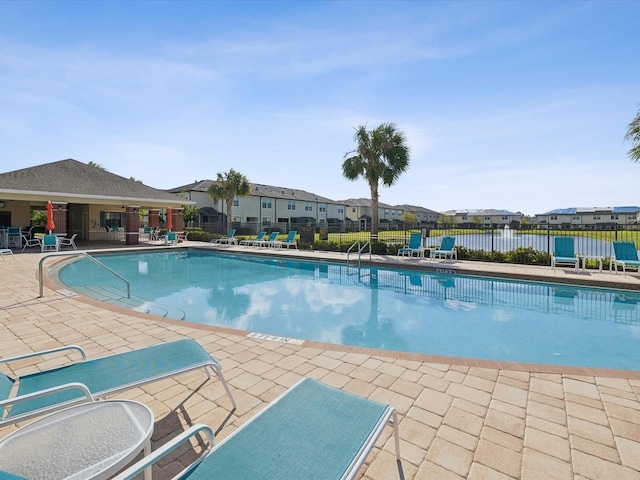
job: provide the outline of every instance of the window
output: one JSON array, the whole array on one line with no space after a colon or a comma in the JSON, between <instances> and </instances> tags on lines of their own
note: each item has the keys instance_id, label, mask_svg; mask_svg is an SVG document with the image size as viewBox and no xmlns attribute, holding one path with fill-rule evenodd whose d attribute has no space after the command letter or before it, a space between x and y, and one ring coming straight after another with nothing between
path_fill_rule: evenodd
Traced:
<instances>
[{"instance_id":1,"label":"window","mask_svg":"<svg viewBox=\"0 0 640 480\"><path fill-rule=\"evenodd\" d=\"M389 215L389 210L387 209L384 210L384 215L387 216L385 215Z\"/></svg>"},{"instance_id":2,"label":"window","mask_svg":"<svg viewBox=\"0 0 640 480\"><path fill-rule=\"evenodd\" d=\"M257 223L258 219L257 217L247 217L246 220L247 223Z\"/></svg>"},{"instance_id":3,"label":"window","mask_svg":"<svg viewBox=\"0 0 640 480\"><path fill-rule=\"evenodd\" d=\"M319 205L318 203L318 211L322 213L326 212L326 204L324 204L320 203Z\"/></svg>"},{"instance_id":4,"label":"window","mask_svg":"<svg viewBox=\"0 0 640 480\"><path fill-rule=\"evenodd\" d=\"M319 224L325 224L326 222L324 218L320 218L318 221Z\"/></svg>"},{"instance_id":5,"label":"window","mask_svg":"<svg viewBox=\"0 0 640 480\"><path fill-rule=\"evenodd\" d=\"M491 219L491 217L489 216L485 216L484 219L486 221L490 221Z\"/></svg>"},{"instance_id":6,"label":"window","mask_svg":"<svg viewBox=\"0 0 640 480\"><path fill-rule=\"evenodd\" d=\"M580 216L573 216L572 219L578 221L580 220Z\"/></svg>"},{"instance_id":7,"label":"window","mask_svg":"<svg viewBox=\"0 0 640 480\"><path fill-rule=\"evenodd\" d=\"M313 207L312 203L308 202L305 202L304 208L305 212L311 212L313 211Z\"/></svg>"},{"instance_id":8,"label":"window","mask_svg":"<svg viewBox=\"0 0 640 480\"><path fill-rule=\"evenodd\" d=\"M239 216L232 216L232 222L236 223L240 223L241 221L241 217Z\"/></svg>"},{"instance_id":9,"label":"window","mask_svg":"<svg viewBox=\"0 0 640 480\"><path fill-rule=\"evenodd\" d=\"M344 206L338 206L337 208L337 212L340 213L344 213ZM355 208L353 210L355 213Z\"/></svg>"},{"instance_id":10,"label":"window","mask_svg":"<svg viewBox=\"0 0 640 480\"><path fill-rule=\"evenodd\" d=\"M602 218L599 216L595 216L594 214L593 219L594 220L599 220Z\"/></svg>"},{"instance_id":11,"label":"window","mask_svg":"<svg viewBox=\"0 0 640 480\"><path fill-rule=\"evenodd\" d=\"M239 199L236 195L233 200L233 206L239 206Z\"/></svg>"},{"instance_id":12,"label":"window","mask_svg":"<svg viewBox=\"0 0 640 480\"><path fill-rule=\"evenodd\" d=\"M100 213L100 226L104 227L117 228L125 226L125 218L124 220L125 213L121 212L112 212L104 211Z\"/></svg>"},{"instance_id":13,"label":"window","mask_svg":"<svg viewBox=\"0 0 640 480\"><path fill-rule=\"evenodd\" d=\"M392 210L391 213L392 216L395 216L397 212L396 210Z\"/></svg>"},{"instance_id":14,"label":"window","mask_svg":"<svg viewBox=\"0 0 640 480\"><path fill-rule=\"evenodd\" d=\"M262 208L269 209L273 208L272 207L272 199L268 198L263 198L262 201Z\"/></svg>"},{"instance_id":15,"label":"window","mask_svg":"<svg viewBox=\"0 0 640 480\"><path fill-rule=\"evenodd\" d=\"M467 219L467 216L465 216L467 215L463 216L460 218L464 221L468 220Z\"/></svg>"},{"instance_id":16,"label":"window","mask_svg":"<svg viewBox=\"0 0 640 480\"><path fill-rule=\"evenodd\" d=\"M271 217L265 216L267 217L262 217L262 225L270 225L271 223Z\"/></svg>"},{"instance_id":17,"label":"window","mask_svg":"<svg viewBox=\"0 0 640 480\"><path fill-rule=\"evenodd\" d=\"M296 209L296 202L292 200L288 200L288 202L287 209L291 211L295 211Z\"/></svg>"},{"instance_id":18,"label":"window","mask_svg":"<svg viewBox=\"0 0 640 480\"><path fill-rule=\"evenodd\" d=\"M558 219L557 215L552 215L551 217L550 215L550 220L558 220Z\"/></svg>"},{"instance_id":19,"label":"window","mask_svg":"<svg viewBox=\"0 0 640 480\"><path fill-rule=\"evenodd\" d=\"M502 216L501 219L506 221L507 219L508 221L508 217L506 216Z\"/></svg>"},{"instance_id":20,"label":"window","mask_svg":"<svg viewBox=\"0 0 640 480\"><path fill-rule=\"evenodd\" d=\"M611 220L617 220L619 219L619 215L611 215Z\"/></svg>"},{"instance_id":21,"label":"window","mask_svg":"<svg viewBox=\"0 0 640 480\"><path fill-rule=\"evenodd\" d=\"M356 213L356 207L352 207L352 213ZM338 211L340 212L340 208L342 207L338 207Z\"/></svg>"}]
</instances>

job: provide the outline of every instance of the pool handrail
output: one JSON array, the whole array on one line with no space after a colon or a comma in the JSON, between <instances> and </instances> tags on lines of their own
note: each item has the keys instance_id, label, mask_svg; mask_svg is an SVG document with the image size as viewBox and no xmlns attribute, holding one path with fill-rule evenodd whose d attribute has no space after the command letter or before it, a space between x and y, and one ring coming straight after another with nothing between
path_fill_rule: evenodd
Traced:
<instances>
[{"instance_id":1,"label":"pool handrail","mask_svg":"<svg viewBox=\"0 0 640 480\"><path fill-rule=\"evenodd\" d=\"M127 298L130 298L131 294L131 287L129 281L121 275L85 252L67 252L63 253L51 254L40 259L38 268L39 278L39 298L44 298L43 269L43 265L46 260L52 257L65 256L83 256L87 258L125 282L127 289Z\"/></svg>"},{"instance_id":2,"label":"pool handrail","mask_svg":"<svg viewBox=\"0 0 640 480\"><path fill-rule=\"evenodd\" d=\"M369 260L371 260L372 250L372 248L370 243L368 240L361 248L360 244L360 240L355 242L350 246L346 253L347 253L347 265L349 262L349 254L353 248L357 245L358 247L358 266L360 266L361 256L362 253L368 245L369 249Z\"/></svg>"}]
</instances>

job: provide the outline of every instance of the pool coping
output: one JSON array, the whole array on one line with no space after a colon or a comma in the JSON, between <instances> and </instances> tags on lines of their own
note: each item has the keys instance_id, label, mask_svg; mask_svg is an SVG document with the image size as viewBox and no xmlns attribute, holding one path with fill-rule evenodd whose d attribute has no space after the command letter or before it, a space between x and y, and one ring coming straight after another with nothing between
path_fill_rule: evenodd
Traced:
<instances>
[{"instance_id":1,"label":"pool coping","mask_svg":"<svg viewBox=\"0 0 640 480\"><path fill-rule=\"evenodd\" d=\"M537 373L635 379L640 380L640 370L613 369L502 361L404 352L326 343L313 340L303 340L302 346L332 351L372 355L418 362L504 370L523 371ZM45 286L74 300L97 307L141 318L151 318L157 321L175 325L188 325L194 328L233 335L247 336L253 332L225 327L201 324L168 318L124 308L74 292L71 296L65 294L65 287L50 277L48 273L50 266L44 269L44 282ZM87 254L96 253L114 253L150 251L184 249L227 250L231 253L241 253L253 255L268 254L272 256L323 261L337 261L322 254L332 252L309 252L305 255L285 254L274 249L258 249L249 247L233 248L212 248L208 245L183 245L179 246L139 248L123 248L87 250ZM501 278L590 286L601 288L621 288L611 285L620 285L619 281L613 282L603 281L603 285L592 283L572 283L558 279L554 282L544 275L514 274L519 276L500 275L496 272L486 272L457 266L456 271L452 273L473 275L472 270L479 276ZM366 266L383 266L409 268L402 262L392 262L388 261L366 262ZM415 271L435 271L442 270L443 262L435 265L424 265L422 269L415 265L410 265ZM61 255L55 264L70 258ZM622 288L628 290L640 290L640 279L638 279L638 288ZM317 253L321 255L308 256Z\"/></svg>"}]
</instances>

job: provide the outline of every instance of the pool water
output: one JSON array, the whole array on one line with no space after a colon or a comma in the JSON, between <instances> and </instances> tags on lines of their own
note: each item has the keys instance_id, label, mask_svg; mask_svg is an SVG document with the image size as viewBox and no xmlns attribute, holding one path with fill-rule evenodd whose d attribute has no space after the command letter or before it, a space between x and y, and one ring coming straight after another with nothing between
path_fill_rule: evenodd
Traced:
<instances>
[{"instance_id":1,"label":"pool water","mask_svg":"<svg viewBox=\"0 0 640 480\"><path fill-rule=\"evenodd\" d=\"M257 256L224 254L197 250L96 255L97 259L130 281L133 308L202 324L215 325L284 337L407 352L504 361L636 370L640 368L640 292L514 281L500 279L375 268ZM67 287L98 297L126 296L126 286L122 281L88 260L79 260L61 268L60 278Z\"/></svg>"}]
</instances>

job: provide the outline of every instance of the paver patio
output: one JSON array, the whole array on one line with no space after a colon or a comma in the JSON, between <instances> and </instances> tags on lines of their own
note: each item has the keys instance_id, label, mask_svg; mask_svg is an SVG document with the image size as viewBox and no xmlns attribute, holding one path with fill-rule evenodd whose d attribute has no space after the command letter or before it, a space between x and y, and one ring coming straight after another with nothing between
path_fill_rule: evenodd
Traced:
<instances>
[{"instance_id":1,"label":"paver patio","mask_svg":"<svg viewBox=\"0 0 640 480\"><path fill-rule=\"evenodd\" d=\"M221 364L239 407L230 415L230 403L219 381L206 381L206 374L196 372L135 389L118 396L141 401L152 409L157 419L152 441L155 448L194 423L206 423L218 430L218 439L226 437L301 377L312 377L339 388L395 406L399 413L403 472L406 479L640 479L640 371L611 371L527 365L515 365L390 353L307 342L300 346L248 338L241 332L168 320L110 307L46 286L44 298L38 298L37 266L42 254L33 253L0 260L0 332L2 357L69 344L79 344L93 357L189 336L202 344ZM378 480L398 478L390 429L386 431L363 470L361 478ZM153 470L156 479L169 478L181 464L189 464L203 448L196 441ZM56 365L56 361L39 362L34 358L19 365L16 373ZM532 267L476 265L488 269L510 268L526 274ZM592 275L620 283L623 278L606 272ZM17 426L0 428L0 438L12 432ZM640 277L631 274L624 281L640 284ZM548 275L551 267L538 267L537 273ZM568 275L561 268L554 275Z\"/></svg>"}]
</instances>

